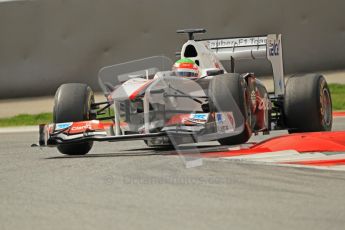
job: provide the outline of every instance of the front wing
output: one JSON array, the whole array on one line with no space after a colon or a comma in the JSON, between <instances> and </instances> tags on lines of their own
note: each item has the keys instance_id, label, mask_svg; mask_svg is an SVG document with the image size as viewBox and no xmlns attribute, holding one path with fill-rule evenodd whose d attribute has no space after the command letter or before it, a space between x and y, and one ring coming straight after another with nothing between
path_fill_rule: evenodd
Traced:
<instances>
[{"instance_id":1,"label":"front wing","mask_svg":"<svg viewBox=\"0 0 345 230\"><path fill-rule=\"evenodd\" d=\"M229 113L213 113L209 115L203 114L185 114L174 117L167 122L165 127L162 127L161 131L159 132L128 133L122 133L122 135L115 135L113 129L115 124L112 122L102 122L98 120L71 122L51 124L41 124L39 127L39 146L44 146L53 147L57 145L79 143L90 141L103 141L112 142L138 140L148 140L156 138L169 138L179 136L193 136L194 142L217 140L231 135L235 135L239 132L234 129L235 125L231 119L232 113L228 112Z\"/></svg>"},{"instance_id":2,"label":"front wing","mask_svg":"<svg viewBox=\"0 0 345 230\"><path fill-rule=\"evenodd\" d=\"M118 135L116 136L112 134L112 129L113 123L103 123L97 120L91 120L93 121L69 122L65 123L49 124L48 125L44 124L39 125L39 146L44 146L53 147L57 145L63 144L80 143L90 141L97 141L101 142L103 141L114 142L119 141L142 140L146 140L151 138L155 138L159 137L166 136L166 133L162 132L158 133L138 134L134 134Z\"/></svg>"}]
</instances>

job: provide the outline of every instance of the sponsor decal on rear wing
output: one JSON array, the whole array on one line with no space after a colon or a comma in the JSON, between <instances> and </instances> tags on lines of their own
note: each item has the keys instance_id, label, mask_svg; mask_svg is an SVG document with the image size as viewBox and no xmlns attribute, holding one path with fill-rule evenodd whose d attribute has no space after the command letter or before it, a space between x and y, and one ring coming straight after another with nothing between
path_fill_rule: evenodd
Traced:
<instances>
[{"instance_id":1,"label":"sponsor decal on rear wing","mask_svg":"<svg viewBox=\"0 0 345 230\"><path fill-rule=\"evenodd\" d=\"M198 42L204 43L208 48L214 52L218 59L222 61L229 60L232 58L235 60L252 59L267 59L271 62L273 71L275 92L275 96L284 95L284 76L282 54L282 49L281 34L278 35L274 34L270 34L265 36L258 36L238 38L223 38L217 39L199 40Z\"/></svg>"},{"instance_id":2,"label":"sponsor decal on rear wing","mask_svg":"<svg viewBox=\"0 0 345 230\"><path fill-rule=\"evenodd\" d=\"M235 38L228 38L222 39L208 40L209 47L212 49L221 48L243 47L266 45L267 37L265 36L260 36L259 37L255 37Z\"/></svg>"},{"instance_id":3,"label":"sponsor decal on rear wing","mask_svg":"<svg viewBox=\"0 0 345 230\"><path fill-rule=\"evenodd\" d=\"M231 56L236 59L244 59L267 58L270 56L280 56L281 50L281 35L269 34L271 35L263 36L248 37L238 38L225 38L217 39L201 40L198 42L202 42L216 54L220 60L229 60Z\"/></svg>"}]
</instances>

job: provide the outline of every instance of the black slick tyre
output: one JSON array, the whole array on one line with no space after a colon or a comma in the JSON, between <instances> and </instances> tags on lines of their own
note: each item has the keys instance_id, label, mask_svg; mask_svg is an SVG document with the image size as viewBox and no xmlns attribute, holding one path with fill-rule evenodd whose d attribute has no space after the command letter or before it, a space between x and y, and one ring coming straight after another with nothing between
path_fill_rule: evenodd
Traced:
<instances>
[{"instance_id":1,"label":"black slick tyre","mask_svg":"<svg viewBox=\"0 0 345 230\"><path fill-rule=\"evenodd\" d=\"M289 78L286 84L286 90L284 102L284 117L289 133L306 132L330 131L332 127L332 104L331 95L325 78L319 74L306 74L304 75L297 75Z\"/></svg>"},{"instance_id":2,"label":"black slick tyre","mask_svg":"<svg viewBox=\"0 0 345 230\"><path fill-rule=\"evenodd\" d=\"M95 118L91 113L91 105L94 100L94 96L92 91L90 87L85 84L77 83L70 83L68 84L64 84L59 87L55 95L54 107L53 112L53 119L54 123L72 122L90 120ZM93 143L92 141L88 141L88 142L58 145L57 147L59 151L63 154L70 155L83 155L89 152L92 147Z\"/></svg>"},{"instance_id":3,"label":"black slick tyre","mask_svg":"<svg viewBox=\"0 0 345 230\"><path fill-rule=\"evenodd\" d=\"M236 103L241 113L235 113L234 116L235 120L244 120L244 129L240 134L217 140L223 145L233 145L245 143L250 137L251 133L248 129L246 123L248 115L247 112L247 105L245 97L245 82L243 78L238 74L234 73L222 74L224 75L215 76L211 81L209 87L209 106L211 112L228 112L233 111L233 106L229 103L228 99L232 97Z\"/></svg>"}]
</instances>

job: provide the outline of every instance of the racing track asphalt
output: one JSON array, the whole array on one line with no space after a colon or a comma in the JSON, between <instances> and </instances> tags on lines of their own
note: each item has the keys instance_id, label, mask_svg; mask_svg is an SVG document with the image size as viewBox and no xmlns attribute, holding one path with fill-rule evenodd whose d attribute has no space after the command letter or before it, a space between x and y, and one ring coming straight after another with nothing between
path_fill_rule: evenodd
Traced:
<instances>
[{"instance_id":1,"label":"racing track asphalt","mask_svg":"<svg viewBox=\"0 0 345 230\"><path fill-rule=\"evenodd\" d=\"M202 167L186 169L178 156L171 155L167 152L156 152L147 148L141 141L131 142L96 144L91 153L83 157L67 157L57 153L55 149L46 149L42 151L36 148L29 148L30 144L36 141L37 133L0 134L0 229L150 229L310 229L342 229L345 225L345 172L273 166L210 159L205 161ZM335 130L345 130L345 118L335 118ZM264 138L259 135L256 140Z\"/></svg>"}]
</instances>

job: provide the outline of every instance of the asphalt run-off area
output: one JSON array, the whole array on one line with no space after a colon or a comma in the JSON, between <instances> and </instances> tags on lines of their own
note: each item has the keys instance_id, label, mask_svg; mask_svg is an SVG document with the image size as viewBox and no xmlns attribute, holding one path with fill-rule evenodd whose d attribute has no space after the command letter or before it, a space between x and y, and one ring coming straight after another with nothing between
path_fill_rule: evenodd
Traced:
<instances>
[{"instance_id":1,"label":"asphalt run-off area","mask_svg":"<svg viewBox=\"0 0 345 230\"><path fill-rule=\"evenodd\" d=\"M335 116L333 130L325 139L319 134L296 136L311 143L320 142L324 148L325 141L335 148L331 151L325 151L311 144L303 150L303 140L295 140L296 149L278 149L280 138L273 137L287 135L287 131L276 131L267 136L260 135L252 137L248 142L261 144L255 145L231 147L219 145L215 142L200 144L199 148L203 158L203 166L187 169L180 156L172 151L158 151L149 148L141 141L109 143L96 143L90 153L84 156L66 156L61 154L54 148L38 149L29 146L37 141L38 132L33 132L28 129L24 132L9 130L0 134L1 180L0 195L0 229L36 229L46 225L50 229L82 229L109 228L116 225L118 229L176 229L177 224L182 229L231 229L233 225L237 228L284 229L302 228L307 229L342 229L345 224L345 203L344 198L345 182L344 161L345 151L332 151L343 148L345 124L345 117ZM272 138L269 146L262 141ZM288 138L284 144L293 147Z\"/></svg>"}]
</instances>

